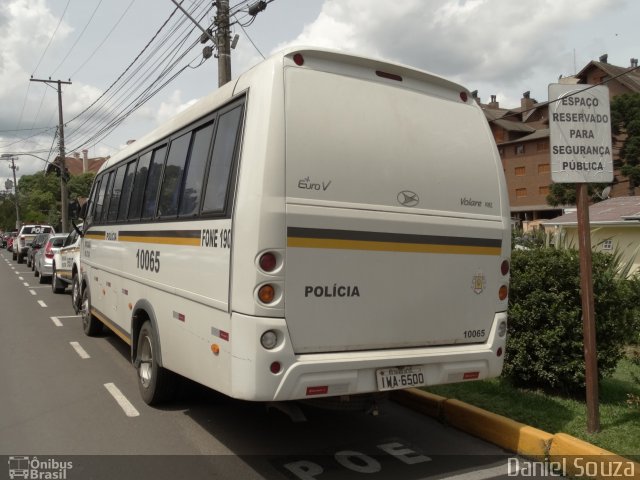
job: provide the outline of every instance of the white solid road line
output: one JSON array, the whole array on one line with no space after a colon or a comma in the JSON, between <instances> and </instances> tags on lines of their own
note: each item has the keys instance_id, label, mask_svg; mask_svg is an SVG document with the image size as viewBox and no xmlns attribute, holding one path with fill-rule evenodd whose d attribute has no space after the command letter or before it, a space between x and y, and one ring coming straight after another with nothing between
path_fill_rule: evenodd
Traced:
<instances>
[{"instance_id":1,"label":"white solid road line","mask_svg":"<svg viewBox=\"0 0 640 480\"><path fill-rule=\"evenodd\" d=\"M89 354L88 354L78 342L72 341L73 342L69 342L76 352L82 359L86 359L91 358Z\"/></svg>"},{"instance_id":2,"label":"white solid road line","mask_svg":"<svg viewBox=\"0 0 640 480\"><path fill-rule=\"evenodd\" d=\"M62 327L63 325L59 319L58 317L52 316L50 318L54 324L58 327Z\"/></svg>"},{"instance_id":3,"label":"white solid road line","mask_svg":"<svg viewBox=\"0 0 640 480\"><path fill-rule=\"evenodd\" d=\"M129 401L115 385L114 383L106 383L104 385L107 390L114 398L119 405L123 410L128 417L135 417L140 415L136 408Z\"/></svg>"},{"instance_id":4,"label":"white solid road line","mask_svg":"<svg viewBox=\"0 0 640 480\"><path fill-rule=\"evenodd\" d=\"M45 302L41 300L38 300L38 303L41 307L46 308L47 308L47 306Z\"/></svg>"}]
</instances>

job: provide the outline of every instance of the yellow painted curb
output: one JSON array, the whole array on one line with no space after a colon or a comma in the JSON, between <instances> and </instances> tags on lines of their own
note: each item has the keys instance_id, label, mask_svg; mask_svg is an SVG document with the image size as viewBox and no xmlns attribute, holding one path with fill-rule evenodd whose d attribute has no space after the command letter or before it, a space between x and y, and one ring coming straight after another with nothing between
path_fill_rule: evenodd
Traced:
<instances>
[{"instance_id":1,"label":"yellow painted curb","mask_svg":"<svg viewBox=\"0 0 640 480\"><path fill-rule=\"evenodd\" d=\"M560 463L565 470L565 474L572 476L585 477L600 479L622 477L640 479L640 464L564 433L554 435L549 452L551 461Z\"/></svg>"},{"instance_id":2,"label":"yellow painted curb","mask_svg":"<svg viewBox=\"0 0 640 480\"><path fill-rule=\"evenodd\" d=\"M517 454L539 460L545 459L564 470L565 475L598 479L629 478L640 480L640 464L564 433L551 434L463 402L447 398L417 389L413 388L391 392L391 397L394 401L421 413L438 418L459 429Z\"/></svg>"},{"instance_id":3,"label":"yellow painted curb","mask_svg":"<svg viewBox=\"0 0 640 480\"><path fill-rule=\"evenodd\" d=\"M476 436L480 437L501 447L524 456L540 457L546 455L553 435L540 430L454 399L447 399L442 406L444 420L453 426Z\"/></svg>"}]
</instances>

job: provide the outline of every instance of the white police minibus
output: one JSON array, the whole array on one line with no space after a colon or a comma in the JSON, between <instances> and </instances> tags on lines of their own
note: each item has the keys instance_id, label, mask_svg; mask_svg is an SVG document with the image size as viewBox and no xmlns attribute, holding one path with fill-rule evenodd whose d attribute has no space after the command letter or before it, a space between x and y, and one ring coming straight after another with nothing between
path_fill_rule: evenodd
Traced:
<instances>
[{"instance_id":1,"label":"white police minibus","mask_svg":"<svg viewBox=\"0 0 640 480\"><path fill-rule=\"evenodd\" d=\"M331 51L296 48L272 56L108 160L97 175L85 215L82 249L82 305L84 331L93 336L105 325L130 345L143 399L151 405L169 397L177 373L237 399L271 401L341 396L494 377L501 373L505 348L510 241L509 208L501 161L483 113L466 88L424 71Z\"/></svg>"}]
</instances>

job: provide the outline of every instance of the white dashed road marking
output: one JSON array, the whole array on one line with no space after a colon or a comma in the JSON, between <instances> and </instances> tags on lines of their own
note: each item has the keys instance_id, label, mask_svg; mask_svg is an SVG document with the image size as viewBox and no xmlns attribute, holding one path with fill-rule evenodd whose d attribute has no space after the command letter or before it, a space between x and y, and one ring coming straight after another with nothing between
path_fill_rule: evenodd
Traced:
<instances>
[{"instance_id":1,"label":"white dashed road marking","mask_svg":"<svg viewBox=\"0 0 640 480\"><path fill-rule=\"evenodd\" d=\"M104 385L107 390L113 397L128 417L135 417L140 415L137 410L122 393L113 383L106 383Z\"/></svg>"},{"instance_id":2,"label":"white dashed road marking","mask_svg":"<svg viewBox=\"0 0 640 480\"><path fill-rule=\"evenodd\" d=\"M72 341L73 342L69 342L70 344L76 352L80 357L80 358L85 359L91 358L90 356L83 348L78 342Z\"/></svg>"}]
</instances>

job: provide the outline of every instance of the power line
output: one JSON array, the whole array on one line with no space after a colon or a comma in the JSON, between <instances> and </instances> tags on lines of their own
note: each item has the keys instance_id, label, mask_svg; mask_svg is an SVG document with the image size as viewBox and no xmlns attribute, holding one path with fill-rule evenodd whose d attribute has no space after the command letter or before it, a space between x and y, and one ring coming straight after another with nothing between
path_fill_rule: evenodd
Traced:
<instances>
[{"instance_id":1,"label":"power line","mask_svg":"<svg viewBox=\"0 0 640 480\"><path fill-rule=\"evenodd\" d=\"M85 60L70 76L73 77L87 64L110 37L114 31L120 23L136 0L131 0L131 1L124 11L105 37L95 49L91 53Z\"/></svg>"},{"instance_id":2,"label":"power line","mask_svg":"<svg viewBox=\"0 0 640 480\"><path fill-rule=\"evenodd\" d=\"M55 29L50 38L48 43L39 60L31 76L35 75L35 74L51 44L52 41L55 36L64 17L71 0L67 0L67 2L63 12Z\"/></svg>"},{"instance_id":3,"label":"power line","mask_svg":"<svg viewBox=\"0 0 640 480\"><path fill-rule=\"evenodd\" d=\"M51 74L52 77L66 60L72 52L83 35L91 22L101 4L103 0L99 0L89 19L71 47L67 52L65 56Z\"/></svg>"}]
</instances>

